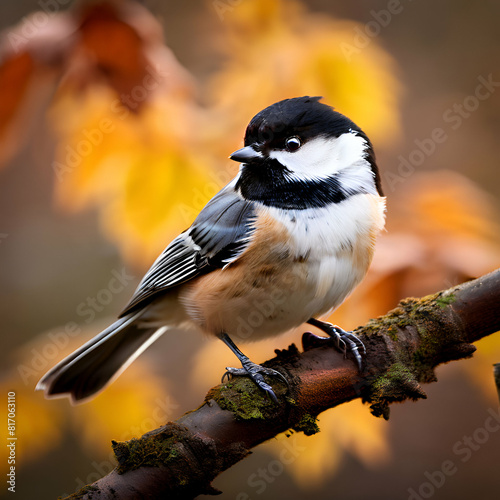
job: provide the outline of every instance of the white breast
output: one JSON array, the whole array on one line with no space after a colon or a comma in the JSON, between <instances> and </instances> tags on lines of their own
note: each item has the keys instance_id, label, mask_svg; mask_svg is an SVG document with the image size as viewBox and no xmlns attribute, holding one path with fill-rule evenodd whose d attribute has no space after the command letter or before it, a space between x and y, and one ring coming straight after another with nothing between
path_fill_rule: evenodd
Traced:
<instances>
[{"instance_id":1,"label":"white breast","mask_svg":"<svg viewBox=\"0 0 500 500\"><path fill-rule=\"evenodd\" d=\"M320 317L339 305L363 278L371 260L375 236L383 226L384 199L375 195L359 194L327 208L290 211L260 206L258 220L262 222L255 231L255 243L232 264L196 279L191 286L183 288L181 300L193 322L209 334L228 333L235 342L256 340L288 331L299 326L312 317Z\"/></svg>"},{"instance_id":2,"label":"white breast","mask_svg":"<svg viewBox=\"0 0 500 500\"><path fill-rule=\"evenodd\" d=\"M266 209L289 230L290 238L290 248L296 259L305 259L307 267L307 280L302 285L298 298L310 316L320 316L339 306L364 277L372 258L376 236L384 226L385 199L373 194L359 194L327 207L293 211L270 208Z\"/></svg>"},{"instance_id":3,"label":"white breast","mask_svg":"<svg viewBox=\"0 0 500 500\"><path fill-rule=\"evenodd\" d=\"M353 247L360 238L374 231L379 232L384 226L385 199L371 194L360 194L350 197L339 203L320 208L313 208L302 210L284 210L272 207L264 207L273 217L284 225L290 233L291 245L297 256L307 256L311 259L321 260L330 255L335 256L341 251Z\"/></svg>"}]
</instances>

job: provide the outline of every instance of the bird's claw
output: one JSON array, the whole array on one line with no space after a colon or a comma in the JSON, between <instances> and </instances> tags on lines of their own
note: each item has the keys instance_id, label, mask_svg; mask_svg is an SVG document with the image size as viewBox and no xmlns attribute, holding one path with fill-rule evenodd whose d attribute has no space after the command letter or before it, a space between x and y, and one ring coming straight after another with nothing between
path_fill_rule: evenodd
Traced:
<instances>
[{"instance_id":1,"label":"bird's claw","mask_svg":"<svg viewBox=\"0 0 500 500\"><path fill-rule=\"evenodd\" d=\"M330 325L330 328L326 329L325 331L330 337L336 341L335 346L346 358L347 348L351 351L354 356L360 371L362 371L363 365L363 357L366 356L366 349L362 341L355 335L351 332L348 332L335 325Z\"/></svg>"},{"instance_id":2,"label":"bird's claw","mask_svg":"<svg viewBox=\"0 0 500 500\"><path fill-rule=\"evenodd\" d=\"M330 323L312 318L307 322L320 329L328 335L335 348L343 354L345 359L348 348L354 356L360 371L363 369L363 357L366 356L366 350L362 341L355 335L352 332L348 332L337 326ZM303 342L307 342L309 344L311 340L317 338L312 343L318 343L319 338L309 332L308 335L303 338Z\"/></svg>"},{"instance_id":3,"label":"bird's claw","mask_svg":"<svg viewBox=\"0 0 500 500\"><path fill-rule=\"evenodd\" d=\"M278 377L288 386L288 382L284 375L278 371L273 369L264 367L254 363L249 360L242 362L242 368L227 367L222 379L223 384L225 379L229 380L234 376L247 376L259 386L265 393L269 395L272 400L277 403L278 400L271 386L265 382L263 375Z\"/></svg>"}]
</instances>

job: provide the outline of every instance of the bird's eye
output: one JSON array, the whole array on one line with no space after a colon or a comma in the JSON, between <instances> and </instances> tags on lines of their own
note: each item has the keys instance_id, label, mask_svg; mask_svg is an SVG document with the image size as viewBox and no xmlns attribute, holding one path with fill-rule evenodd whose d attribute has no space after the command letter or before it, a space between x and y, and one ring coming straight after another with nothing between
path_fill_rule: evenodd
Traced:
<instances>
[{"instance_id":1,"label":"bird's eye","mask_svg":"<svg viewBox=\"0 0 500 500\"><path fill-rule=\"evenodd\" d=\"M301 146L301 141L299 137L294 136L287 139L286 139L285 143L286 149L290 152L294 152L298 150Z\"/></svg>"}]
</instances>

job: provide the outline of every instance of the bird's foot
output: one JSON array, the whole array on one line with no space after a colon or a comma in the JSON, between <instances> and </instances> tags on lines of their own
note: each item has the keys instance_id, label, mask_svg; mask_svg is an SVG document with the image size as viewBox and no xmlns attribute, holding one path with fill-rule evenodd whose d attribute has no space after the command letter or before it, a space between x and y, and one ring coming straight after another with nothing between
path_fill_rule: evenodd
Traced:
<instances>
[{"instance_id":1,"label":"bird's foot","mask_svg":"<svg viewBox=\"0 0 500 500\"><path fill-rule=\"evenodd\" d=\"M222 378L223 383L227 376L228 381L232 376L247 376L257 384L265 393L269 395L272 400L277 403L278 401L276 396L271 386L265 382L263 375L278 377L288 385L288 382L283 374L273 369L264 367L255 363L254 363L247 358L245 359L241 359L242 364L242 368L226 367L226 371Z\"/></svg>"},{"instance_id":2,"label":"bird's foot","mask_svg":"<svg viewBox=\"0 0 500 500\"><path fill-rule=\"evenodd\" d=\"M339 327L330 323L313 319L308 322L319 328L327 334L333 341L334 347L346 357L347 350L350 350L355 358L357 364L360 371L362 371L363 365L363 359L366 355L366 349L362 341L355 335L351 332L346 331Z\"/></svg>"}]
</instances>

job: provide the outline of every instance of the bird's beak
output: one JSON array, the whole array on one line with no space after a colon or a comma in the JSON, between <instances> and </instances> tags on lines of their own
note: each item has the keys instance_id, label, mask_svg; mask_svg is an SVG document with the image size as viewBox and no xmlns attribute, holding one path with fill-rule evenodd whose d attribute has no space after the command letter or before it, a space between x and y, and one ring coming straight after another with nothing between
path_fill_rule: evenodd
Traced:
<instances>
[{"instance_id":1,"label":"bird's beak","mask_svg":"<svg viewBox=\"0 0 500 500\"><path fill-rule=\"evenodd\" d=\"M244 163L258 158L262 158L262 154L251 147L253 146L247 146L238 150L231 154L229 158L235 161Z\"/></svg>"}]
</instances>

